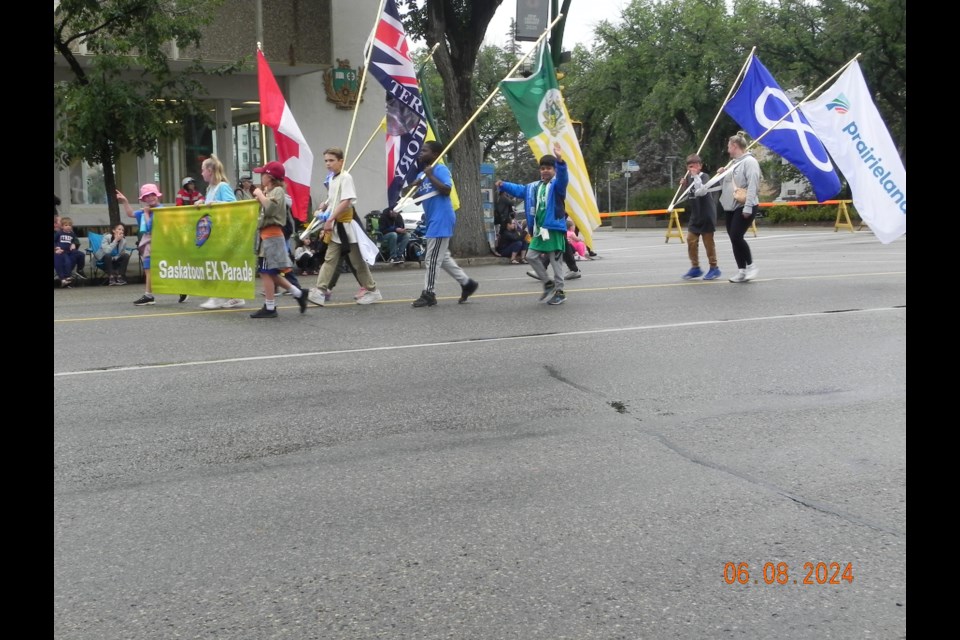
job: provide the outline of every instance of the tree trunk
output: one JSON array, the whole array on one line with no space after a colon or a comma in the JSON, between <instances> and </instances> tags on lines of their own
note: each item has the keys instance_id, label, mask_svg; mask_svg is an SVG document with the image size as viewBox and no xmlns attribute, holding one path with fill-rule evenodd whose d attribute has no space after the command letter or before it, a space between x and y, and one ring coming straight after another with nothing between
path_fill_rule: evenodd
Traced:
<instances>
[{"instance_id":1,"label":"tree trunk","mask_svg":"<svg viewBox=\"0 0 960 640\"><path fill-rule=\"evenodd\" d=\"M489 2L477 2L472 5L469 24L460 26L456 13L439 1L427 3L426 41L429 46L437 42L445 43L435 52L434 61L444 83L443 87L447 117L451 133L451 140L440 140L446 147L475 112L472 78L477 56L487 24L501 0ZM472 124L456 140L445 159L450 164L461 206L458 212L454 235L451 241L451 250L455 255L468 257L490 255L490 248L483 222L483 212L480 188L480 164L482 160L482 149L476 125Z\"/></svg>"},{"instance_id":2,"label":"tree trunk","mask_svg":"<svg viewBox=\"0 0 960 640\"><path fill-rule=\"evenodd\" d=\"M111 229L121 223L119 205L116 195L117 188L114 167L112 150L109 144L105 144L102 148L101 153L101 165L103 169L104 186L106 191L109 215L109 220ZM132 194L133 198L139 194Z\"/></svg>"}]
</instances>

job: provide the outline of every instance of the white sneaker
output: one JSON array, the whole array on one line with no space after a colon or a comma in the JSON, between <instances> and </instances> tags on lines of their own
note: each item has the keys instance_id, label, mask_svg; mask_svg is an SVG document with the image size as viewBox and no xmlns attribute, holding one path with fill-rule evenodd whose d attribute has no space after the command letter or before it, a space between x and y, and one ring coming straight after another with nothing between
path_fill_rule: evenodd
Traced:
<instances>
[{"instance_id":1,"label":"white sneaker","mask_svg":"<svg viewBox=\"0 0 960 640\"><path fill-rule=\"evenodd\" d=\"M364 293L364 295L357 300L357 304L366 305L371 304L374 302L382 300L382 295L379 290L369 291L369 290Z\"/></svg>"},{"instance_id":2,"label":"white sneaker","mask_svg":"<svg viewBox=\"0 0 960 640\"><path fill-rule=\"evenodd\" d=\"M224 299L216 298L210 298L205 302L200 305L201 308L210 310L217 309L223 307L226 301Z\"/></svg>"},{"instance_id":3,"label":"white sneaker","mask_svg":"<svg viewBox=\"0 0 960 640\"><path fill-rule=\"evenodd\" d=\"M245 301L242 299L229 299L220 306L223 308L229 309L236 308L245 306Z\"/></svg>"},{"instance_id":4,"label":"white sneaker","mask_svg":"<svg viewBox=\"0 0 960 640\"><path fill-rule=\"evenodd\" d=\"M310 288L308 294L308 302L315 304L315 305L323 307L326 302L325 296L321 290L317 288Z\"/></svg>"},{"instance_id":5,"label":"white sneaker","mask_svg":"<svg viewBox=\"0 0 960 640\"><path fill-rule=\"evenodd\" d=\"M748 281L752 280L757 277L759 271L758 267L753 264L750 264L746 267L744 280Z\"/></svg>"},{"instance_id":6,"label":"white sneaker","mask_svg":"<svg viewBox=\"0 0 960 640\"><path fill-rule=\"evenodd\" d=\"M737 274L730 278L729 279L730 282L738 283L746 281L746 269L740 269Z\"/></svg>"}]
</instances>

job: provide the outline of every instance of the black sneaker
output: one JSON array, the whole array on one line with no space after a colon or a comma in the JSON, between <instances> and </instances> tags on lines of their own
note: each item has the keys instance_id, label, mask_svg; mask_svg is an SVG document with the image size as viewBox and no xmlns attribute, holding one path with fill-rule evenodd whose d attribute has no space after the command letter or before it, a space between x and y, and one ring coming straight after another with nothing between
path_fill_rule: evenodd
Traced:
<instances>
[{"instance_id":1,"label":"black sneaker","mask_svg":"<svg viewBox=\"0 0 960 640\"><path fill-rule=\"evenodd\" d=\"M566 298L565 294L563 290L556 290L547 302L548 305L559 305L563 303Z\"/></svg>"},{"instance_id":2,"label":"black sneaker","mask_svg":"<svg viewBox=\"0 0 960 640\"><path fill-rule=\"evenodd\" d=\"M541 279L537 274L535 271L531 270L527 271L526 270L526 275L537 280Z\"/></svg>"},{"instance_id":3,"label":"black sneaker","mask_svg":"<svg viewBox=\"0 0 960 640\"><path fill-rule=\"evenodd\" d=\"M301 295L295 299L299 305L301 314L305 313L307 306L307 292L301 289Z\"/></svg>"},{"instance_id":4,"label":"black sneaker","mask_svg":"<svg viewBox=\"0 0 960 640\"><path fill-rule=\"evenodd\" d=\"M597 257L598 254L593 251L588 249L588 255L592 258Z\"/></svg>"},{"instance_id":5,"label":"black sneaker","mask_svg":"<svg viewBox=\"0 0 960 640\"><path fill-rule=\"evenodd\" d=\"M552 281L548 281L544 286L543 291L539 299L540 303L546 301L553 294L555 287L555 283Z\"/></svg>"},{"instance_id":6,"label":"black sneaker","mask_svg":"<svg viewBox=\"0 0 960 640\"><path fill-rule=\"evenodd\" d=\"M270 310L264 305L261 309L249 315L252 318L274 318L278 317L277 309Z\"/></svg>"},{"instance_id":7,"label":"black sneaker","mask_svg":"<svg viewBox=\"0 0 960 640\"><path fill-rule=\"evenodd\" d=\"M136 306L141 306L154 305L155 301L154 297L149 295L144 294L144 295L133 303Z\"/></svg>"},{"instance_id":8,"label":"black sneaker","mask_svg":"<svg viewBox=\"0 0 960 640\"><path fill-rule=\"evenodd\" d=\"M465 303L470 296L475 293L479 286L479 283L471 279L469 279L467 284L461 286L461 296L458 302L460 304Z\"/></svg>"},{"instance_id":9,"label":"black sneaker","mask_svg":"<svg viewBox=\"0 0 960 640\"><path fill-rule=\"evenodd\" d=\"M423 290L419 298L412 303L413 307L417 308L431 306L437 305L436 294L425 290Z\"/></svg>"},{"instance_id":10,"label":"black sneaker","mask_svg":"<svg viewBox=\"0 0 960 640\"><path fill-rule=\"evenodd\" d=\"M183 303L189 299L189 295L187 294L180 294L179 296L178 303Z\"/></svg>"}]
</instances>

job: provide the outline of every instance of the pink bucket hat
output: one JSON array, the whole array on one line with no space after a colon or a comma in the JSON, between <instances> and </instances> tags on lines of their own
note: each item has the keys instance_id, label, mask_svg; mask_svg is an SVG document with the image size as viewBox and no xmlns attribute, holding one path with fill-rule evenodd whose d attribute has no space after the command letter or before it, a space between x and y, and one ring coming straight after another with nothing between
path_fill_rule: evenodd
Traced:
<instances>
[{"instance_id":1,"label":"pink bucket hat","mask_svg":"<svg viewBox=\"0 0 960 640\"><path fill-rule=\"evenodd\" d=\"M148 183L143 185L140 189L139 194L139 200L143 200L147 195L155 194L158 198L163 196L156 184Z\"/></svg>"}]
</instances>

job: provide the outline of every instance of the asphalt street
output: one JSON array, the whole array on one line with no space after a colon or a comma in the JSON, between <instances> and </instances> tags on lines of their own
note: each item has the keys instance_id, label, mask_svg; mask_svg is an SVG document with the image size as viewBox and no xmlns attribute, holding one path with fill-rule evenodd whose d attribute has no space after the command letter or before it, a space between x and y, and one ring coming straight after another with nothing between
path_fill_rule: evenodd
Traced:
<instances>
[{"instance_id":1,"label":"asphalt street","mask_svg":"<svg viewBox=\"0 0 960 640\"><path fill-rule=\"evenodd\" d=\"M526 266L463 263L480 288L467 304L456 304L460 286L440 272L437 307L413 309L425 271L405 267L374 272L385 300L367 307L353 304L353 277L342 277L331 306L300 312L291 297L281 297L278 319L249 319L259 300L240 310L203 311L198 300L158 294L155 307L133 307L142 285L54 290L54 633L56 638L407 639L903 638L906 630L906 238L883 246L869 231L761 227L758 238L748 236L760 274L753 283L728 283L735 270L726 234L716 234L722 279L685 281L686 247L660 230L598 231L599 260L581 263L584 277L566 283L567 303L552 308L538 303L540 285L525 275Z\"/></svg>"}]
</instances>

